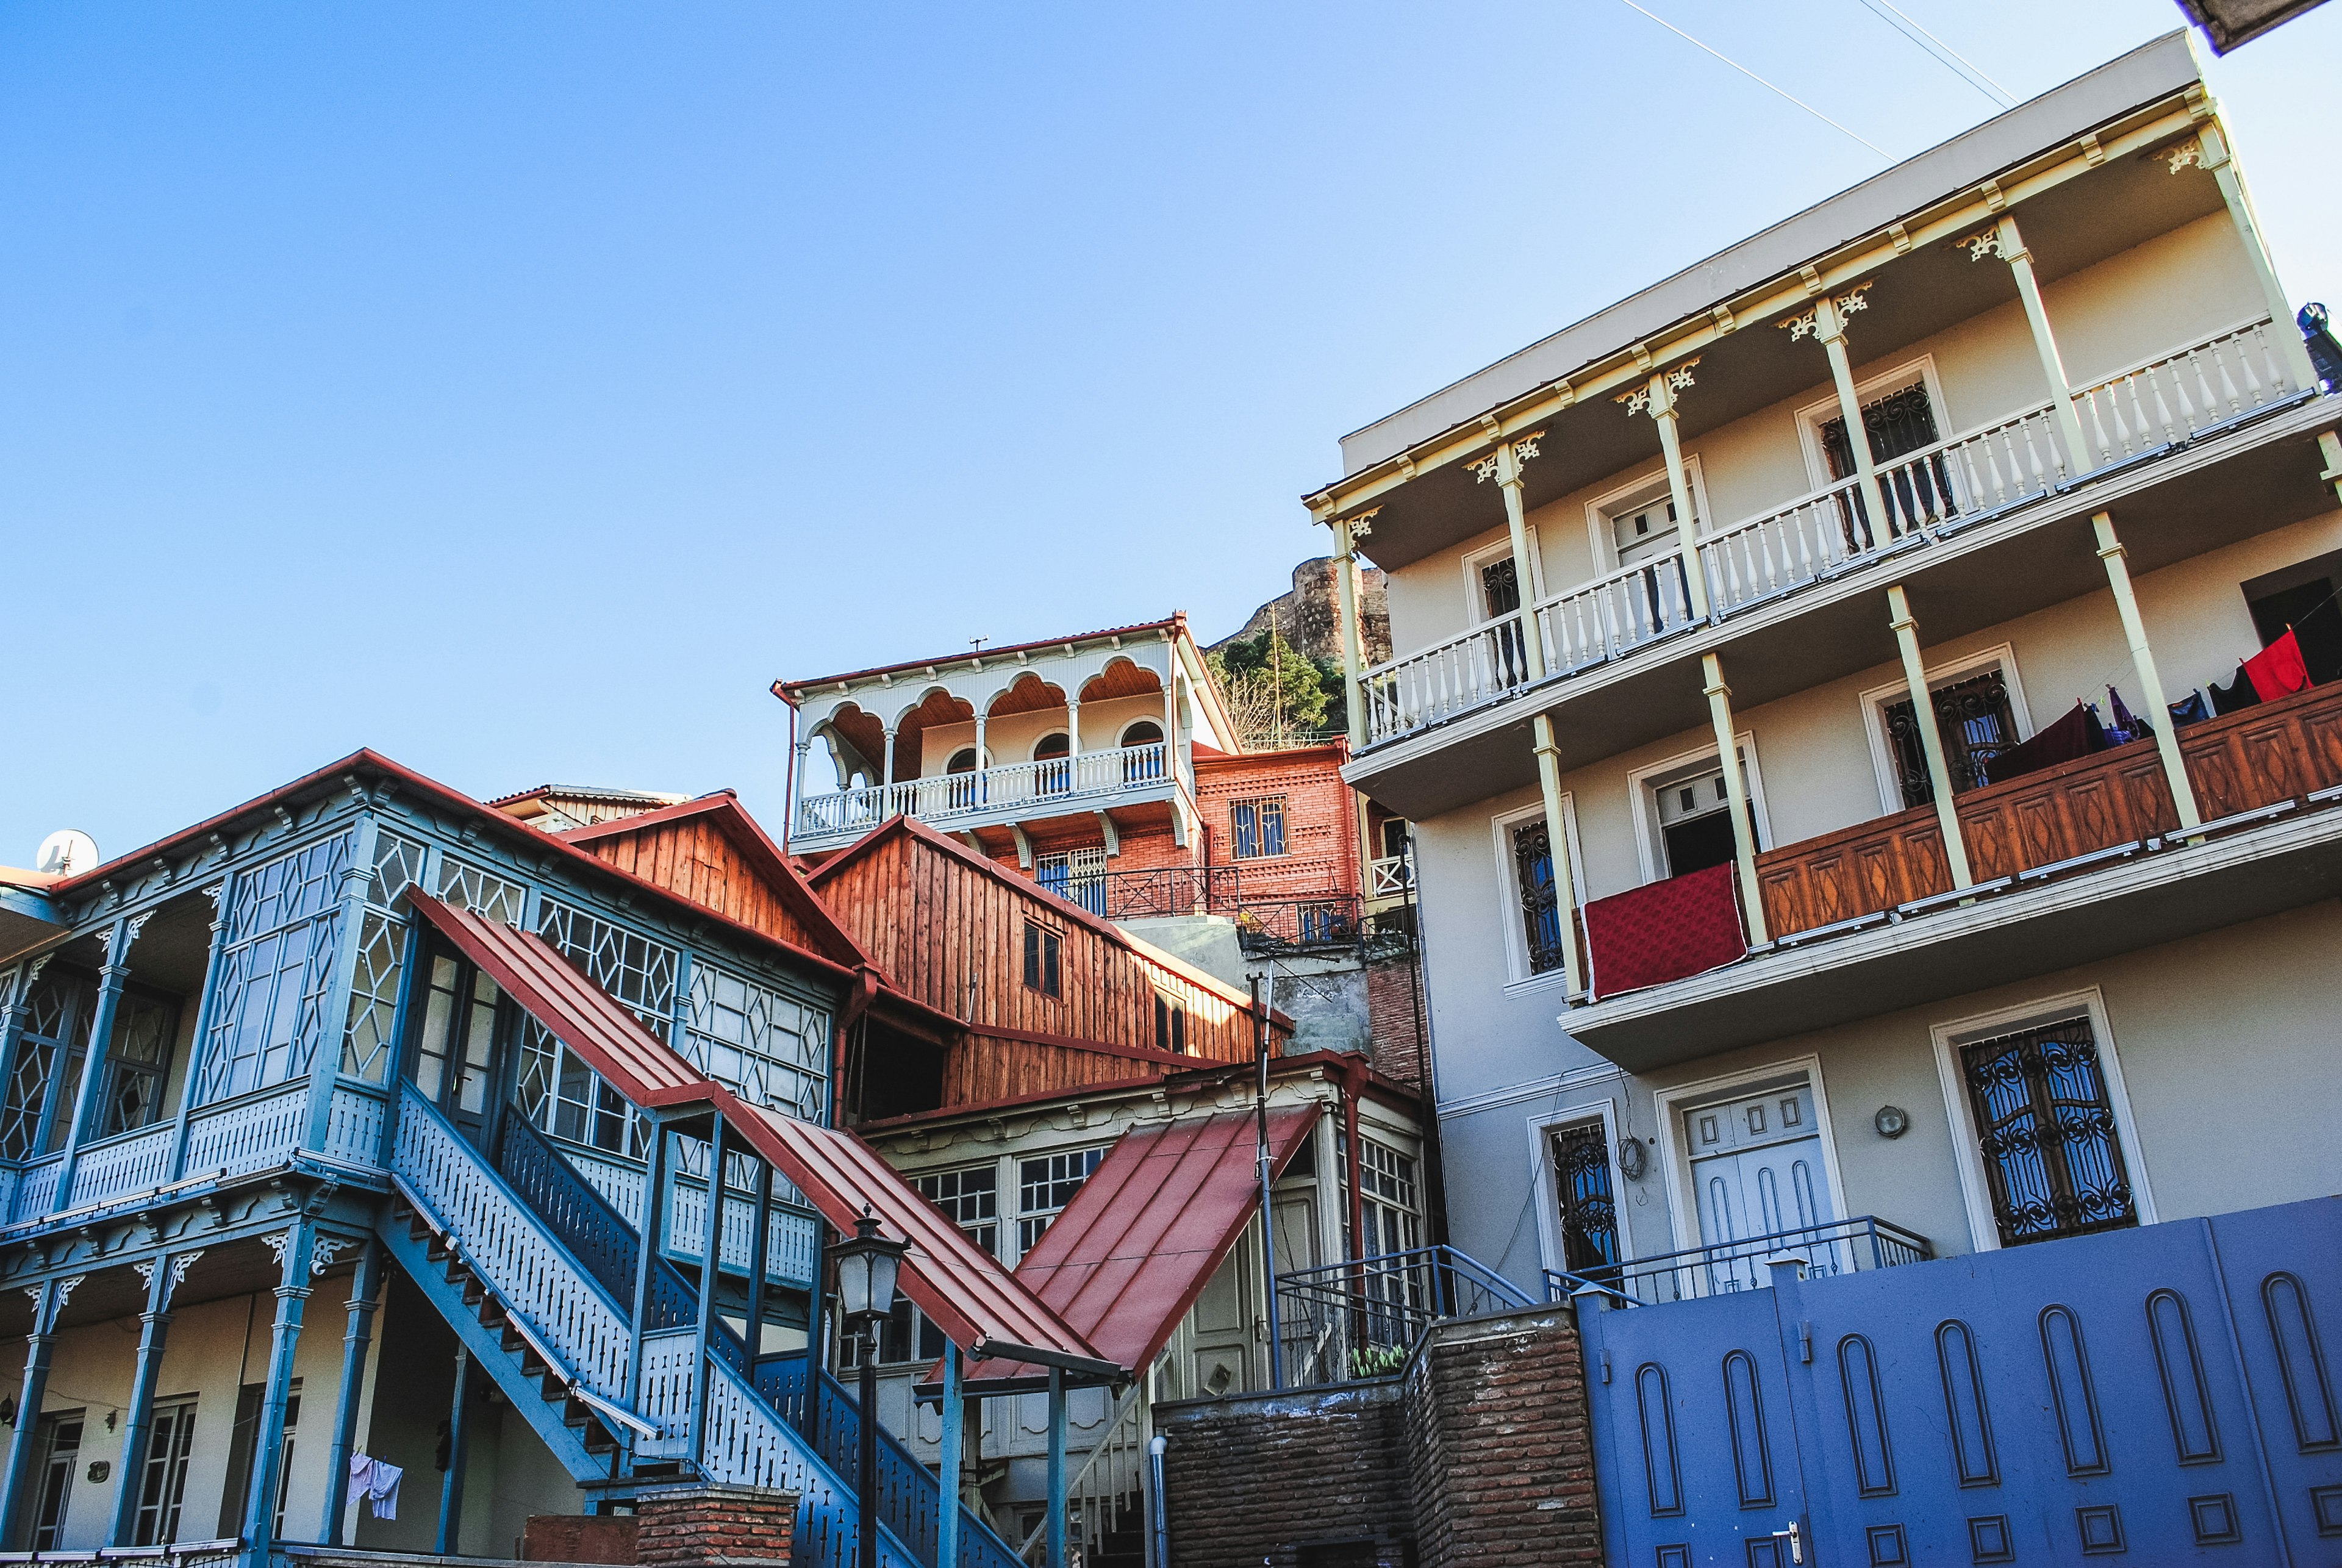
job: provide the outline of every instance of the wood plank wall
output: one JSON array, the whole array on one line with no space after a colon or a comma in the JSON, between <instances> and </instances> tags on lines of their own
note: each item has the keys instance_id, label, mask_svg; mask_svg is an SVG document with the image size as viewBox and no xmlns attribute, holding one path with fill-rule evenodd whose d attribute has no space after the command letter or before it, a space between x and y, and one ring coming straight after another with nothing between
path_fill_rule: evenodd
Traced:
<instances>
[{"instance_id":1,"label":"wood plank wall","mask_svg":"<svg viewBox=\"0 0 2342 1568\"><path fill-rule=\"evenodd\" d=\"M1153 1050L1156 1045L1155 1000L1158 989L1186 1003L1188 1054L1206 1061L1249 1062L1255 1050L1247 1017L1239 1005L1083 923L1017 874L964 858L899 830L821 878L816 892L902 992L969 1024ZM1061 997L1051 998L1023 984L1023 930L1029 918L1061 936ZM1048 1078L1017 1094L1095 1081L1067 1060L1087 1054L1015 1041L993 1041L983 1046L1027 1064L998 1072L1037 1073L1046 1054L1072 1076ZM1140 1075L1142 1064L1101 1055L1098 1069L1111 1078Z\"/></svg>"},{"instance_id":2,"label":"wood plank wall","mask_svg":"<svg viewBox=\"0 0 2342 1568\"><path fill-rule=\"evenodd\" d=\"M784 904L750 861L716 824L704 816L694 816L586 841L580 845L602 860L765 934L817 952L824 951L825 938L810 930Z\"/></svg>"}]
</instances>

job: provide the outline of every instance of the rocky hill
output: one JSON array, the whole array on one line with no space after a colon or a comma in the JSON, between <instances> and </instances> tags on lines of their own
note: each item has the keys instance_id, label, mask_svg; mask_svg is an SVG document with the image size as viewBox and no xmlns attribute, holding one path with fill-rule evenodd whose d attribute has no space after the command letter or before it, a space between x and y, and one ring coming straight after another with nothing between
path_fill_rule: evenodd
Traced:
<instances>
[{"instance_id":1,"label":"rocky hill","mask_svg":"<svg viewBox=\"0 0 2342 1568\"><path fill-rule=\"evenodd\" d=\"M1211 646L1216 649L1266 632L1274 620L1287 643L1311 657L1340 661L1339 605L1333 556L1306 560L1293 569L1289 592L1259 606L1238 630ZM1392 655L1384 574L1380 569L1360 565L1362 643L1366 665L1383 663Z\"/></svg>"}]
</instances>

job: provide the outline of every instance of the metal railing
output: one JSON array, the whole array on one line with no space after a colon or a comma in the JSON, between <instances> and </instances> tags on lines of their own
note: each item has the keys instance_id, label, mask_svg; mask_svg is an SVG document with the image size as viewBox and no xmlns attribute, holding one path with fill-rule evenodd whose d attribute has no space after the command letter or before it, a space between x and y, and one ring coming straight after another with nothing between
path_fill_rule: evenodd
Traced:
<instances>
[{"instance_id":1,"label":"metal railing","mask_svg":"<svg viewBox=\"0 0 2342 1568\"><path fill-rule=\"evenodd\" d=\"M1287 1387L1317 1386L1389 1376L1399 1371L1426 1331L1441 1319L1529 1307L1535 1304L1511 1283L1467 1254L1448 1246L1433 1246L1287 1273L1277 1277L1283 1381Z\"/></svg>"},{"instance_id":2,"label":"metal railing","mask_svg":"<svg viewBox=\"0 0 2342 1568\"><path fill-rule=\"evenodd\" d=\"M1319 894L1281 899L1246 899L1233 911L1240 949L1248 955L1263 955L1355 946L1365 937L1361 897L1350 894Z\"/></svg>"},{"instance_id":3,"label":"metal railing","mask_svg":"<svg viewBox=\"0 0 2342 1568\"><path fill-rule=\"evenodd\" d=\"M1844 1274L1928 1261L1935 1256L1927 1239L1871 1214L1637 1259L1610 1267L1581 1272L1545 1271L1548 1300L1562 1301L1589 1288L1619 1305L1654 1305L1770 1286L1769 1263L1802 1257L1807 1276Z\"/></svg>"},{"instance_id":4,"label":"metal railing","mask_svg":"<svg viewBox=\"0 0 2342 1568\"><path fill-rule=\"evenodd\" d=\"M805 797L798 804L796 832L801 837L866 831L900 814L934 824L1019 808L1171 787L1175 780L1166 743L1157 742L1044 760L996 765L974 771L865 786Z\"/></svg>"},{"instance_id":5,"label":"metal railing","mask_svg":"<svg viewBox=\"0 0 2342 1568\"><path fill-rule=\"evenodd\" d=\"M1866 495L1857 477L1836 480L1787 503L1696 536L1696 551L1711 622L1724 619L1937 535L2089 480L2096 474L2205 438L2307 394L2288 377L2270 318L2264 316L2139 362L2073 394L2086 451L2072 453L2057 404L2046 401L1874 465L1877 493ZM1528 606L1549 681L1600 666L1703 622L1694 615L1681 549L1584 582ZM1509 698L1530 684L1519 610L1363 673L1368 746L1389 742Z\"/></svg>"},{"instance_id":6,"label":"metal railing","mask_svg":"<svg viewBox=\"0 0 2342 1568\"><path fill-rule=\"evenodd\" d=\"M1101 918L1118 920L1233 913L1240 902L1240 868L1230 866L1166 866L1127 871L1069 870L1062 879L1036 871L1034 879L1058 895Z\"/></svg>"}]
</instances>

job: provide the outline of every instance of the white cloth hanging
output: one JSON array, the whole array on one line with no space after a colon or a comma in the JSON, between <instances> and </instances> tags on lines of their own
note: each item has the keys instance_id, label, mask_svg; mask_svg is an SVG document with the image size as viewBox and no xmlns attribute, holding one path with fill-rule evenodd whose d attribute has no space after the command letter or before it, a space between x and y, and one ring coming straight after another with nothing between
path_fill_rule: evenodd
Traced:
<instances>
[{"instance_id":1,"label":"white cloth hanging","mask_svg":"<svg viewBox=\"0 0 2342 1568\"><path fill-rule=\"evenodd\" d=\"M362 1453L352 1453L349 1463L349 1482L353 1491L366 1497L371 1515L378 1519L395 1520L399 1485L403 1476L402 1468Z\"/></svg>"}]
</instances>

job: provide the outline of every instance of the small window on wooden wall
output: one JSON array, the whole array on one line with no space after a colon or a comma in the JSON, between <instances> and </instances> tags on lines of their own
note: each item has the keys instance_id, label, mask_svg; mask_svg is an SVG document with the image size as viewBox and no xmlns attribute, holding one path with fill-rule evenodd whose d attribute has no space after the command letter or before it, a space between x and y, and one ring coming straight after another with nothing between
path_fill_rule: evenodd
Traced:
<instances>
[{"instance_id":1,"label":"small window on wooden wall","mask_svg":"<svg viewBox=\"0 0 2342 1568\"><path fill-rule=\"evenodd\" d=\"M1186 1009L1182 1000L1158 991L1156 995L1156 1032L1158 1049L1185 1054L1186 1048Z\"/></svg>"},{"instance_id":2,"label":"small window on wooden wall","mask_svg":"<svg viewBox=\"0 0 2342 1568\"><path fill-rule=\"evenodd\" d=\"M1055 999L1062 995L1060 934L1036 922L1027 920L1024 926L1024 984Z\"/></svg>"}]
</instances>

